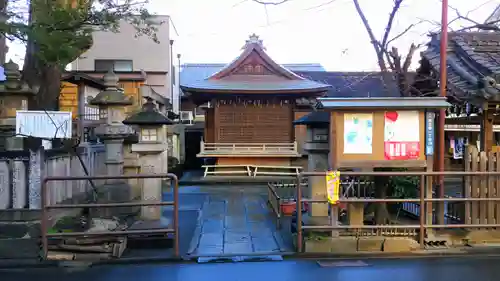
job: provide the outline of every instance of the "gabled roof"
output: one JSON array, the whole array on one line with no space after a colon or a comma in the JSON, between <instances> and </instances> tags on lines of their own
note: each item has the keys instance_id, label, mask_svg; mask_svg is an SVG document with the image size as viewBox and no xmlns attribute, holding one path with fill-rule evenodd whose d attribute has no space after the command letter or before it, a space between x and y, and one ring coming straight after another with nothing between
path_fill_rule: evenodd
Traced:
<instances>
[{"instance_id":1,"label":"gabled roof","mask_svg":"<svg viewBox=\"0 0 500 281\"><path fill-rule=\"evenodd\" d=\"M191 92L214 93L259 93L263 94L272 93L282 93L291 94L301 92L322 92L329 88L329 85L311 81L300 76L273 61L267 54L259 37L255 35L251 35L249 40L246 41L242 54L226 66L210 76L202 80L192 81L185 82L181 78L181 89Z\"/></svg>"},{"instance_id":2,"label":"gabled roof","mask_svg":"<svg viewBox=\"0 0 500 281\"><path fill-rule=\"evenodd\" d=\"M496 85L500 80L494 77L500 77L500 33L496 32L482 32L450 32L447 57L448 85L449 94L468 100L473 99L490 99L500 96L500 88ZM430 65L435 72L439 73L440 69L440 36L436 34L431 36L431 39L422 55L430 64Z\"/></svg>"},{"instance_id":3,"label":"gabled roof","mask_svg":"<svg viewBox=\"0 0 500 281\"><path fill-rule=\"evenodd\" d=\"M296 71L297 74L305 78L333 86L327 90L327 97L349 98L368 97L400 97L400 93L397 85L395 81L386 86L380 72L331 72L309 71Z\"/></svg>"},{"instance_id":4,"label":"gabled roof","mask_svg":"<svg viewBox=\"0 0 500 281\"><path fill-rule=\"evenodd\" d=\"M265 68L273 74L292 80L302 80L304 79L294 73L275 62L266 52L262 42L256 34L252 34L243 48L243 52L235 59L221 70L207 78L207 80L218 80L226 78L241 68L247 63L252 63L256 66L260 65ZM251 56L255 56L259 58L263 61L257 61Z\"/></svg>"}]
</instances>

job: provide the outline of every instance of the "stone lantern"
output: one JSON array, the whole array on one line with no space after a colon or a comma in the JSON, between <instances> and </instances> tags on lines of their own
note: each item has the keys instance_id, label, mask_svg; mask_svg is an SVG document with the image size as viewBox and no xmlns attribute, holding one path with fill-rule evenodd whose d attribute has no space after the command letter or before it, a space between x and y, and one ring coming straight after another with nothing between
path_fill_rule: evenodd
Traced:
<instances>
[{"instance_id":1,"label":"stone lantern","mask_svg":"<svg viewBox=\"0 0 500 281\"><path fill-rule=\"evenodd\" d=\"M308 154L308 165L307 169L310 173L314 171L323 172L329 170L329 130L330 116L329 112L316 111L294 121L294 125L305 125L307 129L307 136L306 141L303 146L304 151ZM328 204L310 204L308 209L308 215L304 217L304 224L328 225L329 221ZM309 180L308 198L322 200L327 199L326 181L325 177L311 176Z\"/></svg>"},{"instance_id":2,"label":"stone lantern","mask_svg":"<svg viewBox=\"0 0 500 281\"><path fill-rule=\"evenodd\" d=\"M34 91L26 84L21 81L21 73L17 64L11 60L4 65L5 81L0 84L0 130L3 135L15 135L16 119L16 110L28 110L28 99L34 95ZM6 137L5 142L4 149L9 150L23 150L23 142L15 137Z\"/></svg>"},{"instance_id":3,"label":"stone lantern","mask_svg":"<svg viewBox=\"0 0 500 281\"><path fill-rule=\"evenodd\" d=\"M132 145L132 152L138 153L141 173L148 174L159 174L164 172L163 165L162 153L168 149L168 145L166 141L166 135L163 126L174 124L171 120L158 111L152 99L148 97L142 108L142 110L126 119L123 123L128 125L135 126L139 133L139 142ZM141 197L144 201L148 200L161 201L162 197L162 179L142 179ZM147 206L141 208L141 216L143 220L161 220L161 206Z\"/></svg>"},{"instance_id":4,"label":"stone lantern","mask_svg":"<svg viewBox=\"0 0 500 281\"><path fill-rule=\"evenodd\" d=\"M34 96L34 91L25 83L21 82L21 73L17 64L11 60L4 65L5 81L0 82L0 151L20 151L24 150L24 143L23 139L15 136L16 122L16 110L28 110L28 99ZM25 164L22 158L13 158L10 166L7 161L0 161L0 209L5 209L10 207L10 198L12 198L12 207L15 209L21 209L26 207L26 201L30 202L28 207L36 209L40 207L40 185L36 183L34 175L37 169L30 169L30 175L25 174L26 169ZM33 167L32 155L30 152L30 167ZM29 177L29 190L25 188ZM9 186L10 180L12 189L2 187Z\"/></svg>"},{"instance_id":5,"label":"stone lantern","mask_svg":"<svg viewBox=\"0 0 500 281\"><path fill-rule=\"evenodd\" d=\"M106 157L105 163L106 167L106 175L111 176L122 176L124 163L123 154L123 141L135 133L131 127L122 123L125 118L125 106L132 105L132 101L119 90L117 85L119 78L110 70L103 78L106 89L98 94L95 98L90 101L90 104L98 106L103 123L95 128L95 135L104 142ZM110 179L105 181L104 186L99 187L99 195L98 202L104 203L119 202L127 202L131 200L131 192L130 187L127 181L123 180ZM107 215L111 215L122 214L119 210L125 208L115 208L102 211Z\"/></svg>"}]
</instances>

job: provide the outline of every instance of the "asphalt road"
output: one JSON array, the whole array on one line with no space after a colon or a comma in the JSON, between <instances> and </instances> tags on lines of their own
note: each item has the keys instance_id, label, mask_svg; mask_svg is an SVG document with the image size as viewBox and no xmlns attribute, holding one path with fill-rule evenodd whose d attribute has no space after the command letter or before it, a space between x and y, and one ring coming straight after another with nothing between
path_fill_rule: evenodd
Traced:
<instances>
[{"instance_id":1,"label":"asphalt road","mask_svg":"<svg viewBox=\"0 0 500 281\"><path fill-rule=\"evenodd\" d=\"M294 281L325 280L332 281L351 281L355 280L374 281L427 281L431 280L450 281L479 281L498 280L500 275L500 257L488 257L480 258L435 258L384 260L336 261L325 262L330 264L321 266L315 261L302 260L298 261L263 262L229 263L200 264L130 265L101 266L76 270L60 269L38 269L0 272L0 281L60 280L85 281L112 281L116 280L125 281L146 281L150 280L161 281L248 281L253 280Z\"/></svg>"}]
</instances>

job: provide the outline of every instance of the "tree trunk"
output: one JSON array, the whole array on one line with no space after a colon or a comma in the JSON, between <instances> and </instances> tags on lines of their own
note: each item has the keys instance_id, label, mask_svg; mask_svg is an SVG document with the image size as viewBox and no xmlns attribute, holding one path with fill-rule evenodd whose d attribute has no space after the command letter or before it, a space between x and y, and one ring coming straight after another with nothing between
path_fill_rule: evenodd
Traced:
<instances>
[{"instance_id":1,"label":"tree trunk","mask_svg":"<svg viewBox=\"0 0 500 281\"><path fill-rule=\"evenodd\" d=\"M4 65L6 56L8 50L6 43L6 39L5 36L1 35L0 36L0 64ZM0 19L4 24L7 19L6 16L6 11L8 0L0 0Z\"/></svg>"},{"instance_id":2,"label":"tree trunk","mask_svg":"<svg viewBox=\"0 0 500 281\"><path fill-rule=\"evenodd\" d=\"M58 110L58 102L60 91L62 69L57 65L44 64L40 62L36 55L36 47L33 41L31 39L27 44L23 70L23 80L32 88L37 91L35 97L29 101L29 110Z\"/></svg>"}]
</instances>

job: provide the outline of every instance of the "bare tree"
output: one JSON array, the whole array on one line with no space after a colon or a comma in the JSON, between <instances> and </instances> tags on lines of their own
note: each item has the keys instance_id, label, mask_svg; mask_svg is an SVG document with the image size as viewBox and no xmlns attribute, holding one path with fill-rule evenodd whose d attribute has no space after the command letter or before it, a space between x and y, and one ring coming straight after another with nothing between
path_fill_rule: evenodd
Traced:
<instances>
[{"instance_id":1,"label":"bare tree","mask_svg":"<svg viewBox=\"0 0 500 281\"><path fill-rule=\"evenodd\" d=\"M393 28L394 22L402 6L404 0L393 0L393 5L388 17L383 34L379 39L375 34L363 9L358 0L351 0L367 33L376 55L378 67L382 74L383 83L386 90L389 90L389 86L396 85L401 96L422 96L426 94L415 86L419 83L414 79L428 81L430 77L422 77L411 72L410 68L415 52L419 49L420 44L411 43L409 49L402 53L393 44L415 27L423 22L427 22L440 27L440 23L422 19L409 25L401 32L395 35L391 32ZM465 31L477 29L488 30L500 30L497 25L500 21L493 18L490 22L482 23L470 19L469 15L473 11L480 8L485 4L482 4L465 14L460 13L458 9L450 7L456 14L456 18L449 23L457 21L463 21L473 24L469 26L463 27L458 31ZM375 177L376 195L377 198L386 198L389 194L389 183L387 177ZM388 222L389 218L389 213L386 204L376 204L375 211L375 220L377 224L383 224ZM278 5L294 0L278 0L272 1L252 0L253 2L265 5Z\"/></svg>"}]
</instances>

